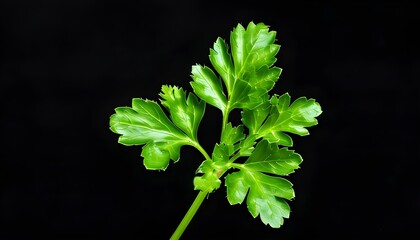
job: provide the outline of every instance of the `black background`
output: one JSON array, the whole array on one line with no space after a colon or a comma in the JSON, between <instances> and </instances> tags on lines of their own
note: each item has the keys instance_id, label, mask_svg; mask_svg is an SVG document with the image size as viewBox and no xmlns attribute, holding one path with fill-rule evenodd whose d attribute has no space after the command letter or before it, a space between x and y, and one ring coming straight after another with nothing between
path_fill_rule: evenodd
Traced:
<instances>
[{"instance_id":1,"label":"black background","mask_svg":"<svg viewBox=\"0 0 420 240\"><path fill-rule=\"evenodd\" d=\"M311 135L302 138L296 137L294 149L304 157L301 168L288 178L294 183L296 197L291 203L291 216L280 229L272 229L251 216L244 205L229 206L224 186L206 200L183 235L184 239L321 239L416 239L419 235L420 194L418 169L419 91L420 67L419 6L410 2L325 2L259 1L238 3L189 1L139 1L135 3L88 1L42 1L34 2L2 1L0 7L1 43L0 87L1 99L0 128L1 132L0 199L0 239L32 239L39 237L46 239L168 239L195 198L192 182L195 170L203 159L198 152L188 146L182 149L180 161L163 172L145 171L140 155L141 147L126 147L117 143L117 136L109 130L109 118L115 107L131 105L131 98L139 97L157 100L161 84L174 84L191 91L189 83L191 66L197 63L209 65L209 49L218 36L228 40L230 31L239 23L263 22L277 33L277 43L282 46L276 64L284 70L272 93L290 93L293 98L307 96L320 102L324 112L319 118L319 125L310 129ZM204 147L210 152L218 138L221 114L209 105L199 133Z\"/></svg>"}]
</instances>

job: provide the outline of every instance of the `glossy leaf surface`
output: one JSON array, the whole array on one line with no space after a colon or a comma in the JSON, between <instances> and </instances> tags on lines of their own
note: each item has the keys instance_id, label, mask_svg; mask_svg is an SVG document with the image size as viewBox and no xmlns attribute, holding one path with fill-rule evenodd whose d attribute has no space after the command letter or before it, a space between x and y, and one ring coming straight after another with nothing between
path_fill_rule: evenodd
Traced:
<instances>
[{"instance_id":1,"label":"glossy leaf surface","mask_svg":"<svg viewBox=\"0 0 420 240\"><path fill-rule=\"evenodd\" d=\"M141 155L144 159L144 164L147 169L158 170L165 170L169 163L169 160L178 161L180 157L180 150L183 145L191 145L192 140L188 136L190 131L183 132L175 125L171 121L157 103L153 101L136 98L132 100L132 107L119 107L115 109L115 113L110 118L110 129L115 133L120 134L119 143L129 146L136 145L144 145ZM194 126L199 123L200 116L193 121L186 122L180 127L189 130L188 126ZM173 114L174 118L178 124L177 116L188 115L187 107L184 108L180 107L181 111L185 112ZM200 115L200 111L204 111L203 106L191 99L190 104L197 104L194 109L201 109L203 110L191 111ZM170 107L171 99L165 102ZM189 113L190 118L194 119L194 114ZM166 98L170 95L168 90Z\"/></svg>"},{"instance_id":2,"label":"glossy leaf surface","mask_svg":"<svg viewBox=\"0 0 420 240\"><path fill-rule=\"evenodd\" d=\"M317 117L323 112L319 104L313 99L308 99L305 97L300 97L291 104L290 105L291 99L290 95L286 93L279 97L276 95L271 98L271 102L272 108L269 116L262 126L258 131L261 136L265 136L272 140L276 137L281 138L277 133L282 132L294 133L300 136L304 136L309 134L307 128L318 124Z\"/></svg>"},{"instance_id":3,"label":"glossy leaf surface","mask_svg":"<svg viewBox=\"0 0 420 240\"><path fill-rule=\"evenodd\" d=\"M294 197L294 192L292 188L292 184L287 180L275 175L288 175L298 168L302 160L299 155L285 148L279 149L276 144L271 144L266 141L260 141L252 154L245 163L235 165L241 171L232 173L226 176L227 197L230 204L240 204L247 198L246 204L253 217L260 216L263 223L268 224L274 228L278 228L283 224L284 218L288 218L290 213L290 209L285 199L290 200Z\"/></svg>"},{"instance_id":4,"label":"glossy leaf surface","mask_svg":"<svg viewBox=\"0 0 420 240\"><path fill-rule=\"evenodd\" d=\"M161 100L161 104L169 110L171 119L176 126L182 130L192 139L197 140L197 132L205 110L205 101L199 101L197 97L193 94L189 94L188 99L186 96L186 92L181 88L174 86L170 86L164 85L162 87Z\"/></svg>"}]
</instances>

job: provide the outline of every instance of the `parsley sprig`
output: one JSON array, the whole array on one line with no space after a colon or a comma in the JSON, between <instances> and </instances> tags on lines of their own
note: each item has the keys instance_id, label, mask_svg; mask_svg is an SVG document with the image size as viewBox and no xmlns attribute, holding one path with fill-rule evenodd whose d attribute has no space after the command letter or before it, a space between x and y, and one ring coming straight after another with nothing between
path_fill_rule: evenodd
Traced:
<instances>
[{"instance_id":1,"label":"parsley sprig","mask_svg":"<svg viewBox=\"0 0 420 240\"><path fill-rule=\"evenodd\" d=\"M198 196L170 239L179 239L199 207L209 194L221 187L223 177L227 192L227 199L231 205L246 202L249 211L254 218L259 216L262 222L274 228L279 228L290 214L290 208L287 202L296 196L291 184L285 177L297 170L302 162L302 156L290 149L293 145L291 134L302 136L310 134L307 128L318 124L317 118L322 112L320 104L313 99L301 97L293 101L288 93L280 95L270 93L280 76L282 69L274 65L280 45L276 44L276 31L270 31L268 26L263 23L255 24L251 21L246 28L239 24L230 32L230 50L227 42L219 36L211 49L209 57L214 70L210 67L197 64L192 67L192 81L190 82L193 93L176 86L163 85L160 94L160 103L150 100L138 98L133 99L130 107L118 107L110 118L110 130L120 135L118 142L128 146L143 145L141 155L146 168L152 170L166 170L171 160L176 163L180 158L181 148L186 145L194 147L201 152L205 160L199 166L193 181L195 190L199 191ZM215 144L211 155L200 145L197 133L207 104L220 109L223 115L220 142ZM229 121L229 115L235 108L241 111L242 123L236 127Z\"/></svg>"}]
</instances>

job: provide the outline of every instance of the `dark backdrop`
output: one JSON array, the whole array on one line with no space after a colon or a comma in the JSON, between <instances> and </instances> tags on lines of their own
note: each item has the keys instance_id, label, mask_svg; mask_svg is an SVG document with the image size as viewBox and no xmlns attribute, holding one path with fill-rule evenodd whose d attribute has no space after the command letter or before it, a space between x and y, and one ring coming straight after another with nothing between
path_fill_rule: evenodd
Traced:
<instances>
[{"instance_id":1,"label":"dark backdrop","mask_svg":"<svg viewBox=\"0 0 420 240\"><path fill-rule=\"evenodd\" d=\"M197 63L209 65L209 49L218 36L228 40L230 31L239 23L263 22L277 32L278 43L282 46L276 64L284 70L273 92L280 94L289 92L293 98L304 96L314 98L321 103L324 112L319 118L319 125L310 129L311 135L295 139L294 149L305 158L300 169L288 178L294 183L296 197L291 203L291 216L280 229L271 229L252 217L244 205L228 206L224 186L206 200L184 234L184 239L321 239L414 239L419 236L420 193L418 168L419 92L420 67L419 6L409 2L341 2L336 4L324 2L266 1L243 2L230 5L224 2L178 1L140 1L133 3L102 1L2 1L0 8L1 38L0 90L1 95L0 230L0 239L137 239L168 239L195 198L192 182L195 171L203 157L192 148L183 147L180 161L163 172L145 171L140 155L141 147L126 147L117 143L117 136L109 130L109 118L115 107L129 105L134 96L156 100L162 84L174 84L189 90L191 66ZM221 114L209 105L199 133L205 148L210 151L218 138Z\"/></svg>"}]
</instances>

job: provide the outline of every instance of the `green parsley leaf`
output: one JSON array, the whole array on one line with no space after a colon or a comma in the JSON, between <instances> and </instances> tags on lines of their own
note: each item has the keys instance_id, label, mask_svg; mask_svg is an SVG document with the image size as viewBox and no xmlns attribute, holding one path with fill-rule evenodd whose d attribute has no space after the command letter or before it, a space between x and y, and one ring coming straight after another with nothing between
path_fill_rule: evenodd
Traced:
<instances>
[{"instance_id":1,"label":"green parsley leaf","mask_svg":"<svg viewBox=\"0 0 420 240\"><path fill-rule=\"evenodd\" d=\"M198 98L194 94L190 93L186 99L186 92L181 88L175 86L171 86L163 85L162 88L161 99L161 104L169 110L171 119L173 123L188 135L192 140L197 140L197 134L198 128L204 114L205 108L205 101L198 101Z\"/></svg>"},{"instance_id":2,"label":"green parsley leaf","mask_svg":"<svg viewBox=\"0 0 420 240\"><path fill-rule=\"evenodd\" d=\"M250 212L254 218L259 215L264 224L268 224L274 228L278 228L283 224L284 218L289 218L290 210L288 203L283 199L291 200L295 195L291 184L288 180L274 175L288 175L298 168L302 160L301 156L286 148L278 149L277 144L271 144L264 140L258 143L254 151L244 164L234 164L241 171L228 174L225 179L225 185L227 188L227 196L228 200L231 205L242 203L247 195L247 205Z\"/></svg>"},{"instance_id":3,"label":"green parsley leaf","mask_svg":"<svg viewBox=\"0 0 420 240\"><path fill-rule=\"evenodd\" d=\"M251 135L252 134L256 134L270 113L271 105L269 101L266 101L263 103L257 108L249 110L250 109L244 109L241 114L242 114L242 121L247 128L249 129Z\"/></svg>"},{"instance_id":4,"label":"green parsley leaf","mask_svg":"<svg viewBox=\"0 0 420 240\"><path fill-rule=\"evenodd\" d=\"M318 124L317 117L323 112L318 102L313 99L308 99L305 97L301 97L296 100L290 105L290 99L291 101L290 94L286 93L281 96L274 95L271 99L271 103L273 107L270 113L270 115L258 131L259 136L265 137L272 142L278 140L279 143L283 141L286 142L291 142L291 139L287 135L278 133L287 132L296 134L300 136L304 136L310 134L306 127L310 127Z\"/></svg>"},{"instance_id":5,"label":"green parsley leaf","mask_svg":"<svg viewBox=\"0 0 420 240\"><path fill-rule=\"evenodd\" d=\"M282 96L274 95L270 100L265 102L257 108L252 110L244 109L242 112L242 120L245 126L249 128L251 134L256 134L272 143L276 143L285 146L292 146L293 144L292 138L284 132L293 133L302 136L310 134L306 128L317 125L317 117L323 112L319 104L313 99L307 99L304 97L299 98L290 105L291 98L289 94L285 92Z\"/></svg>"},{"instance_id":6,"label":"green parsley leaf","mask_svg":"<svg viewBox=\"0 0 420 240\"><path fill-rule=\"evenodd\" d=\"M228 51L228 46L223 39L219 37L214 44L212 49L210 49L210 53L209 57L212 64L223 80L228 90L229 95L232 91L235 81L234 76L234 68L231 56Z\"/></svg>"},{"instance_id":7,"label":"green parsley leaf","mask_svg":"<svg viewBox=\"0 0 420 240\"><path fill-rule=\"evenodd\" d=\"M222 113L227 108L226 113L236 108L252 109L258 106L269 98L268 93L274 86L281 73L281 69L273 66L276 60L275 56L281 47L275 43L276 31L269 31L269 27L261 23L255 24L251 21L245 29L240 23L231 33L230 42L232 47L230 55L228 45L222 38L218 37L210 51L209 58L214 68L218 73L225 84L228 98L225 96L220 80L210 68L204 67L197 65L193 67L193 76L194 82L191 83L195 93L202 99L208 103L222 110Z\"/></svg>"},{"instance_id":8,"label":"green parsley leaf","mask_svg":"<svg viewBox=\"0 0 420 240\"><path fill-rule=\"evenodd\" d=\"M199 190L207 192L212 192L220 187L221 183L221 181L218 176L214 166L214 162L213 162L209 160L205 160L199 167L197 171L197 173L203 173L203 175L194 177L193 184L194 184L194 188L195 190Z\"/></svg>"},{"instance_id":9,"label":"green parsley leaf","mask_svg":"<svg viewBox=\"0 0 420 240\"><path fill-rule=\"evenodd\" d=\"M192 76L193 80L190 83L194 91L197 95L199 97L203 100L209 104L218 108L223 112L226 108L227 100L223 90L222 84L220 80L210 68L204 66L196 65L192 67Z\"/></svg>"},{"instance_id":10,"label":"green parsley leaf","mask_svg":"<svg viewBox=\"0 0 420 240\"><path fill-rule=\"evenodd\" d=\"M240 155L243 156L250 156L252 153L254 149L254 146L258 137L256 134L249 134L244 140L240 142Z\"/></svg>"},{"instance_id":11,"label":"green parsley leaf","mask_svg":"<svg viewBox=\"0 0 420 240\"><path fill-rule=\"evenodd\" d=\"M152 141L143 146L141 154L144 160L143 161L146 169L153 170L165 170L169 164L170 159L174 160L175 162L179 160L180 156L180 150L183 145L186 145L186 143L182 141L170 141L162 142L156 141Z\"/></svg>"},{"instance_id":12,"label":"green parsley leaf","mask_svg":"<svg viewBox=\"0 0 420 240\"><path fill-rule=\"evenodd\" d=\"M257 145L253 153L244 164L245 167L250 170L273 174L280 175L284 176L292 173L299 168L299 164L301 164L302 160L301 156L293 151L285 147L280 149L279 149L277 144L271 144L267 141L260 141Z\"/></svg>"},{"instance_id":13,"label":"green parsley leaf","mask_svg":"<svg viewBox=\"0 0 420 240\"><path fill-rule=\"evenodd\" d=\"M245 137L243 125L239 125L238 127L232 127L232 123L228 123L225 127L224 131L222 133L221 139L221 143L226 144L227 148L228 148L229 156L239 149L240 145L238 144L237 143L244 139L245 139Z\"/></svg>"},{"instance_id":14,"label":"green parsley leaf","mask_svg":"<svg viewBox=\"0 0 420 240\"><path fill-rule=\"evenodd\" d=\"M291 199L294 195L292 188L292 184L288 181L282 178L269 176L258 172L254 173L247 171L240 171L226 175L225 184L227 188L227 194L228 200L231 205L242 203L245 197L247 196L247 202L248 210L255 219L259 214L263 223L269 225L274 228L279 228L284 222L283 218L289 218L290 212L290 208L286 201L282 198L286 197Z\"/></svg>"},{"instance_id":15,"label":"green parsley leaf","mask_svg":"<svg viewBox=\"0 0 420 240\"><path fill-rule=\"evenodd\" d=\"M261 23L257 24L250 22L246 29L240 24L231 32L230 42L231 42L233 62L235 67L234 72L234 77L235 83L231 84L232 88L228 90L232 107L233 108L253 109L269 97L267 93L271 90L281 74L281 69L277 67L272 67L276 60L275 56L280 49L280 45L274 44L276 35L276 31L269 31L269 27ZM246 82L249 88L242 87Z\"/></svg>"},{"instance_id":16,"label":"green parsley leaf","mask_svg":"<svg viewBox=\"0 0 420 240\"><path fill-rule=\"evenodd\" d=\"M115 109L115 113L110 118L110 129L115 133L120 134L118 142L127 146L147 144L143 148L142 155L144 158L144 164L147 169L152 169L165 170L169 163L169 159L175 161L179 161L179 154L181 146L190 144L191 142L188 136L179 129L171 122L158 104L153 101L136 98L132 100L132 108L128 107L119 107Z\"/></svg>"}]
</instances>

